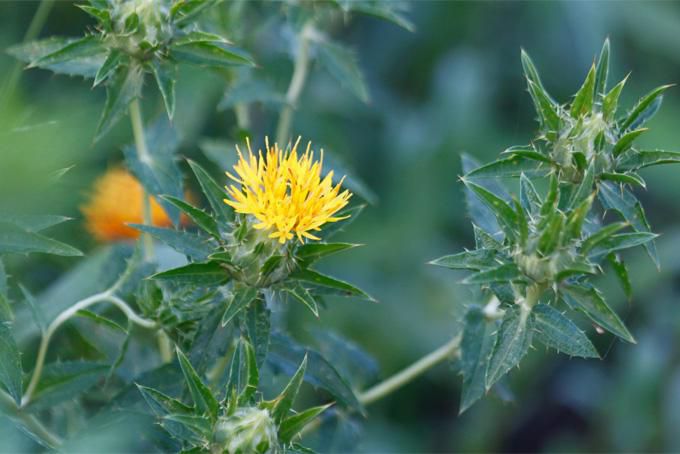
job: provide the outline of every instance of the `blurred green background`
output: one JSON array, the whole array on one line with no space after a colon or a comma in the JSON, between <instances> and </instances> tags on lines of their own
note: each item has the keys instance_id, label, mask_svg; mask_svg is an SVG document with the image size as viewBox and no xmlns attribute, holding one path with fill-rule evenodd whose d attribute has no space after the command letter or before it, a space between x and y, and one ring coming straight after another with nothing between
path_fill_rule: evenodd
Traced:
<instances>
[{"instance_id":1,"label":"blurred green background","mask_svg":"<svg viewBox=\"0 0 680 454\"><path fill-rule=\"evenodd\" d=\"M287 316L302 338L306 327L320 324L348 336L378 360L384 378L440 345L456 333L456 321L465 305L475 301L471 292L456 283L462 276L425 265L429 260L474 244L459 182L461 151L487 162L510 145L527 143L535 133L534 111L521 73L520 47L533 57L548 91L561 102L575 92L607 35L612 45L611 84L632 71L625 94L627 105L655 86L680 80L680 2L504 2L414 1L409 16L417 27L415 34L372 18L358 17L333 33L356 49L372 98L364 105L323 71L313 71L296 113L293 131L335 152L375 192L376 200L342 237L367 246L330 260L326 266L336 274L360 285L381 302L374 305L357 301L334 301L318 321L296 307ZM605 279L605 291L638 340L638 345L626 345L605 334L596 339L603 361L574 360L537 348L503 386L463 415L457 415L460 378L445 364L370 408L358 449L365 452L527 451L680 451L680 256L680 167L645 170L650 187L641 196L654 230L662 234L659 243L662 267L659 272L641 250L628 254L635 296L629 305L613 280ZM103 90L91 90L87 82L35 70L23 73L16 90L0 102L0 212L65 214L76 220L52 230L51 235L90 252L99 247L85 231L79 210L95 178L121 159L121 147L132 138L126 121L98 143L92 141L104 98ZM224 77L188 67L178 83L177 126L185 139L182 154L209 163L199 145L207 139L230 140L237 136L234 113L216 110L225 88ZM80 259L37 256L10 258L8 266L35 293L41 292ZM671 89L642 144L680 151L680 92ZM38 3L30 1L0 2L0 49L21 41ZM258 30L258 49L268 53L254 55L279 86L285 88L292 72L285 43L268 38L269 28ZM58 1L40 35L79 35L91 21L68 1ZM254 114L258 132L274 135L275 110L259 107ZM16 61L0 53L2 84L10 77ZM163 111L152 91L143 102L147 117ZM55 183L55 171L73 167ZM265 15L278 13L274 4ZM0 428L0 440L10 435Z\"/></svg>"}]
</instances>

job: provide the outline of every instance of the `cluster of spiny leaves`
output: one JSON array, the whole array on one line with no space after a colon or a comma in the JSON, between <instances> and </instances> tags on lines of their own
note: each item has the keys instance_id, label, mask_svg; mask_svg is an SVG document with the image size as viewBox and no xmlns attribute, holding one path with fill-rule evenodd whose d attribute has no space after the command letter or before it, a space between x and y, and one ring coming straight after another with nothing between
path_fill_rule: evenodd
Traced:
<instances>
[{"instance_id":1,"label":"cluster of spiny leaves","mask_svg":"<svg viewBox=\"0 0 680 454\"><path fill-rule=\"evenodd\" d=\"M164 430L179 443L182 452L201 452L233 454L251 453L311 452L295 442L301 430L311 421L323 412L329 405L316 406L295 413L291 408L301 387L307 366L306 356L281 393L272 400L264 400L258 391L259 375L255 351L248 342L241 340L234 349L230 365L219 382L221 389L217 390L204 382L181 350L177 350L178 361L193 405L188 405L180 399L172 398L153 388L138 385L140 392L157 417Z\"/></svg>"},{"instance_id":2,"label":"cluster of spiny leaves","mask_svg":"<svg viewBox=\"0 0 680 454\"><path fill-rule=\"evenodd\" d=\"M122 117L131 101L141 96L145 74L152 74L164 101L168 116L172 119L175 108L175 87L177 64L184 62L214 68L229 68L241 65L252 65L253 61L245 52L237 48L223 36L201 30L197 23L198 17L208 8L216 4L215 0L90 0L88 4L79 7L97 21L96 27L82 38L50 38L13 47L9 53L33 67L45 68L61 74L76 75L94 79L94 86L105 84L107 91L107 100L98 129L98 135L104 134Z\"/></svg>"},{"instance_id":3,"label":"cluster of spiny leaves","mask_svg":"<svg viewBox=\"0 0 680 454\"><path fill-rule=\"evenodd\" d=\"M470 213L474 223L476 249L436 259L433 264L450 268L476 271L463 282L477 285L492 298L485 308L471 306L465 319L461 348L461 367L464 378L461 410L466 409L521 361L534 340L571 356L599 357L597 350L575 321L578 313L585 315L596 325L629 342L636 341L592 281L609 264L621 282L626 295L631 296L631 286L625 265L618 252L642 244L658 266L654 239L642 207L632 191L636 186L645 187L644 179L636 172L643 167L680 161L680 153L636 148L633 141L646 130L643 126L659 108L666 85L654 90L623 115L617 113L618 100L626 78L608 91L609 45L607 40L596 64L592 66L582 86L569 104L558 104L546 91L530 58L522 52L524 71L540 124L539 136L529 145L508 148L501 159L480 167L466 157L464 164L466 174L462 179L467 188ZM519 178L519 197L509 195L499 182L499 178ZM604 213L609 210L618 213L623 220L604 224ZM547 179L547 191L537 190Z\"/></svg>"}]
</instances>

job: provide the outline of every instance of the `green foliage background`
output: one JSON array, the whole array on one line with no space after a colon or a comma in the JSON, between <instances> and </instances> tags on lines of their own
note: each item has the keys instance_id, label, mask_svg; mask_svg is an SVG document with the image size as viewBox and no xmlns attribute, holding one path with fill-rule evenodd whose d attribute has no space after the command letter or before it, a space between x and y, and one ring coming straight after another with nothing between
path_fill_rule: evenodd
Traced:
<instances>
[{"instance_id":1,"label":"green foliage background","mask_svg":"<svg viewBox=\"0 0 680 454\"><path fill-rule=\"evenodd\" d=\"M331 258L321 267L366 289L381 302L334 301L317 322L303 307L292 306L289 316L299 338L309 337L308 326L338 330L377 358L384 377L444 342L457 331L455 321L473 295L457 282L462 275L424 265L429 260L473 245L472 229L466 217L459 155L463 150L486 163L511 144L526 143L536 129L532 104L521 72L520 47L528 49L550 94L563 101L578 87L606 35L612 41L612 81L633 70L622 103L630 106L635 95L680 79L680 6L673 2L416 2L408 15L417 27L415 34L367 17L356 17L347 28L338 31L342 41L355 47L370 91L370 103L364 104L322 71L313 71L296 113L293 130L339 155L373 191L376 200L340 239L367 244L348 255ZM547 450L680 450L680 293L677 283L680 276L680 216L678 167L669 166L643 170L650 189L639 194L654 230L662 234L658 241L662 269L658 273L641 248L627 253L635 294L630 306L614 281L601 284L638 341L638 345L625 344L606 334L595 339L604 361L585 361L532 350L519 373L512 373L502 392L480 402L461 416L457 415L460 381L443 365L371 408L360 448L364 452ZM83 81L36 70L22 73L18 90L0 107L0 212L66 214L77 220L51 229L50 235L89 252L99 247L85 233L78 206L84 202L93 179L122 158L120 150L132 137L126 120L95 145L93 139L104 98L103 90L88 90ZM179 81L175 123L186 140L180 153L207 164L211 162L196 144L212 139L237 137L234 114L215 109L224 93L224 79L204 70L185 67ZM4 260L13 273L37 294L80 259L38 255ZM677 119L680 112L680 96L674 88L665 97L664 104L640 144L680 151ZM0 49L21 41L37 2L0 2ZM67 1L57 3L41 36L79 35L91 20ZM284 43L273 43L267 73L275 75L274 84L284 90L292 71ZM23 436L0 422L0 439L30 445ZM101 433L96 441L120 450L126 448L115 435ZM149 89L144 110L163 112L162 102ZM0 74L7 79L16 61L4 54L0 56ZM55 184L54 172L74 166ZM273 115L268 129L274 134Z\"/></svg>"}]
</instances>

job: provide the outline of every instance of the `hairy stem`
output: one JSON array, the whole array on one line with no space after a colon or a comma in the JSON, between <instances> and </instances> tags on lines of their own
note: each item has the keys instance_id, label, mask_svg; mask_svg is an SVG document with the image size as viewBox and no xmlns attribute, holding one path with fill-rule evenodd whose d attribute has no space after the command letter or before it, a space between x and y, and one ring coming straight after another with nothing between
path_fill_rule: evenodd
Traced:
<instances>
[{"instance_id":1,"label":"hairy stem","mask_svg":"<svg viewBox=\"0 0 680 454\"><path fill-rule=\"evenodd\" d=\"M134 99L130 104L129 109L135 144L139 160L143 163L151 163L151 157L147 147L142 116L139 101L138 99ZM143 213L143 223L146 225L152 225L151 214L151 205L150 196L144 187L143 189L142 199ZM153 241L151 235L143 231L142 237L144 256L146 260L151 260L153 253Z\"/></svg>"},{"instance_id":2,"label":"hairy stem","mask_svg":"<svg viewBox=\"0 0 680 454\"><path fill-rule=\"evenodd\" d=\"M461 340L461 336L458 335L445 344L434 351L423 357L408 367L382 382L359 394L357 399L364 405L368 405L390 394L396 390L407 384L434 366L449 358L459 354Z\"/></svg>"},{"instance_id":3,"label":"hairy stem","mask_svg":"<svg viewBox=\"0 0 680 454\"><path fill-rule=\"evenodd\" d=\"M23 38L23 42L25 43L36 39L43 27L54 4L54 0L41 0ZM13 66L6 83L2 91L2 98L7 101L16 88L19 80L22 69L22 63L17 61L14 66Z\"/></svg>"},{"instance_id":4,"label":"hairy stem","mask_svg":"<svg viewBox=\"0 0 680 454\"><path fill-rule=\"evenodd\" d=\"M21 409L17 407L13 399L7 393L0 389L0 413L3 413L11 419L15 420L21 424L34 435L40 438L46 444L55 449L59 447L62 443L61 438L54 434L41 423L35 416L24 413Z\"/></svg>"},{"instance_id":5,"label":"hairy stem","mask_svg":"<svg viewBox=\"0 0 680 454\"><path fill-rule=\"evenodd\" d=\"M152 329L156 329L156 322L139 317L123 300L115 295L109 290L107 290L79 301L75 304L62 312L51 322L42 336L35 365L31 379L22 399L22 408L30 403L41 377L46 356L50 341L57 329L64 323L75 315L79 311L101 302L108 302L120 309L131 322L145 328Z\"/></svg>"},{"instance_id":6,"label":"hairy stem","mask_svg":"<svg viewBox=\"0 0 680 454\"><path fill-rule=\"evenodd\" d=\"M282 110L278 122L276 134L276 142L282 146L285 142L289 140L289 136L294 110L305 83L309 69L309 56L310 40L314 30L312 21L305 23L299 37L299 45L294 64L293 74L286 95L286 105Z\"/></svg>"}]
</instances>

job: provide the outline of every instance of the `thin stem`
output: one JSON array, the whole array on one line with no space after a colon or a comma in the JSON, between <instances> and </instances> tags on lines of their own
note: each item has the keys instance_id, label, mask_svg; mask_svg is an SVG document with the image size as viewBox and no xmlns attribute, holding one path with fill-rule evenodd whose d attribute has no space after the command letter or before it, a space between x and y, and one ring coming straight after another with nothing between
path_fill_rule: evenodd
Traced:
<instances>
[{"instance_id":1,"label":"thin stem","mask_svg":"<svg viewBox=\"0 0 680 454\"><path fill-rule=\"evenodd\" d=\"M112 294L110 289L79 301L75 304L62 312L51 322L42 336L34 369L31 379L22 400L21 406L24 407L29 404L40 380L47 352L51 338L60 326L75 315L79 311L101 302L108 302L119 308L131 322L142 327L154 330L157 326L155 322L138 316L122 299Z\"/></svg>"},{"instance_id":2,"label":"thin stem","mask_svg":"<svg viewBox=\"0 0 680 454\"><path fill-rule=\"evenodd\" d=\"M0 389L0 412L4 413L10 418L18 421L22 424L33 434L37 436L52 448L58 448L62 443L62 439L45 427L35 416L22 412L20 408L17 407L13 399L7 393Z\"/></svg>"},{"instance_id":3,"label":"thin stem","mask_svg":"<svg viewBox=\"0 0 680 454\"><path fill-rule=\"evenodd\" d=\"M282 110L280 115L276 133L276 142L282 146L288 139L292 122L293 114L300 95L306 81L310 63L309 56L310 40L314 31L312 21L305 24L300 34L298 51L295 60L293 73L286 96L286 105Z\"/></svg>"},{"instance_id":4,"label":"thin stem","mask_svg":"<svg viewBox=\"0 0 680 454\"><path fill-rule=\"evenodd\" d=\"M249 107L247 103L238 103L234 106L234 110L236 117L236 121L239 128L244 130L248 130L251 125L250 120L250 116Z\"/></svg>"},{"instance_id":5,"label":"thin stem","mask_svg":"<svg viewBox=\"0 0 680 454\"><path fill-rule=\"evenodd\" d=\"M370 404L390 394L401 387L407 384L434 366L448 358L457 355L459 351L461 340L461 336L456 336L444 345L414 363L405 369L382 382L363 392L358 395L358 399L361 404L366 405Z\"/></svg>"},{"instance_id":6,"label":"thin stem","mask_svg":"<svg viewBox=\"0 0 680 454\"><path fill-rule=\"evenodd\" d=\"M147 164L151 162L151 156L148 150L145 135L140 105L138 99L134 99L130 104L129 109L135 144L139 160L143 163ZM143 186L142 202L143 208L143 223L146 225L152 225L151 214L151 203L149 194ZM149 233L142 233L142 237L144 256L146 260L151 260L153 253L153 240Z\"/></svg>"},{"instance_id":7,"label":"thin stem","mask_svg":"<svg viewBox=\"0 0 680 454\"><path fill-rule=\"evenodd\" d=\"M37 8L24 36L22 42L25 43L34 40L40 33L54 4L54 0L42 0ZM12 69L5 85L2 91L3 95L3 99L7 100L16 89L22 69L22 62L16 62Z\"/></svg>"},{"instance_id":8,"label":"thin stem","mask_svg":"<svg viewBox=\"0 0 680 454\"><path fill-rule=\"evenodd\" d=\"M157 337L159 352L161 359L164 364L172 362L173 357L173 349L170 338L167 335L162 329L157 331Z\"/></svg>"}]
</instances>

